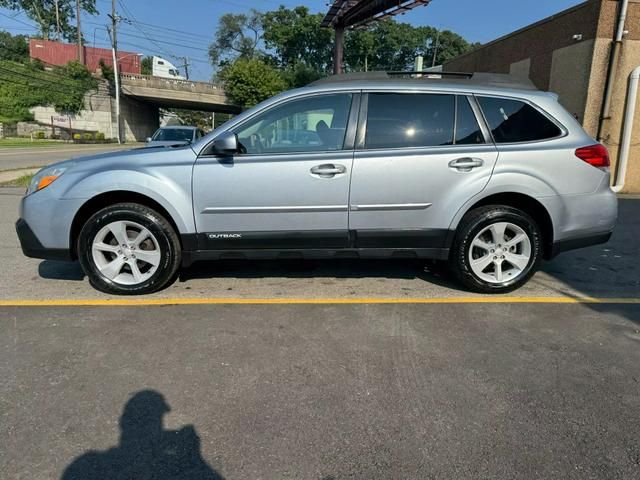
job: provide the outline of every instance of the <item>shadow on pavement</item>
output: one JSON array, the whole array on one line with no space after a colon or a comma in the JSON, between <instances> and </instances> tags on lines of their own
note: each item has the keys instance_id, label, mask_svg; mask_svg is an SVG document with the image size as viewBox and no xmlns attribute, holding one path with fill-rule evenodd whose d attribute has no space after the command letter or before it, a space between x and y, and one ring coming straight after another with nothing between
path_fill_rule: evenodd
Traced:
<instances>
[{"instance_id":1,"label":"shadow on pavement","mask_svg":"<svg viewBox=\"0 0 640 480\"><path fill-rule=\"evenodd\" d=\"M200 449L200 440L193 426L189 425L177 430L164 430L163 425L163 416L171 410L163 395L153 390L145 390L136 393L125 405L120 421L120 445L103 452L90 450L74 460L65 470L61 480L121 480L144 479L207 480L223 480L223 477L210 467L203 458Z\"/></svg>"}]
</instances>

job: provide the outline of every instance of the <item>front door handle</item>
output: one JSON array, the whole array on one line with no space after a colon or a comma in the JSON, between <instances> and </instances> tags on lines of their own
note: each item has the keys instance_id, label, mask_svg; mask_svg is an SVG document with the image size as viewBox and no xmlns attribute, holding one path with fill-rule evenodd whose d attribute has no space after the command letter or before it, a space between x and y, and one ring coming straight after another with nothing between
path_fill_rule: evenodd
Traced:
<instances>
[{"instance_id":1,"label":"front door handle","mask_svg":"<svg viewBox=\"0 0 640 480\"><path fill-rule=\"evenodd\" d=\"M463 157L450 161L448 165L451 168L453 168L463 172L468 172L475 168L482 166L484 163L483 159L468 157Z\"/></svg>"},{"instance_id":2,"label":"front door handle","mask_svg":"<svg viewBox=\"0 0 640 480\"><path fill-rule=\"evenodd\" d=\"M311 174L320 176L322 178L330 178L338 174L342 174L346 172L346 167L342 165L325 164L315 166L310 169Z\"/></svg>"}]
</instances>

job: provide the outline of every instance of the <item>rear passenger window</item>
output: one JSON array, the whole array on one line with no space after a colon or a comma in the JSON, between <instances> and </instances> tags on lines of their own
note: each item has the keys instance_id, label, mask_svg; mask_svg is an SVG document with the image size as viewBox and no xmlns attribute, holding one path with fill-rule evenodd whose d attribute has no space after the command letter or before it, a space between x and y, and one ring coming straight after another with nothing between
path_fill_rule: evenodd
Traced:
<instances>
[{"instance_id":1,"label":"rear passenger window","mask_svg":"<svg viewBox=\"0 0 640 480\"><path fill-rule=\"evenodd\" d=\"M485 143L485 140L473 111L466 96L457 96L457 109L456 126L455 143L464 145L467 144L481 144Z\"/></svg>"},{"instance_id":2,"label":"rear passenger window","mask_svg":"<svg viewBox=\"0 0 640 480\"><path fill-rule=\"evenodd\" d=\"M559 136L562 132L556 125L540 112L525 102L508 99L489 97L477 97L496 143L507 143L524 142L548 139Z\"/></svg>"},{"instance_id":3,"label":"rear passenger window","mask_svg":"<svg viewBox=\"0 0 640 480\"><path fill-rule=\"evenodd\" d=\"M450 145L453 141L455 101L454 95L425 94L402 94L370 93L368 103L368 113L364 148L369 149Z\"/></svg>"}]
</instances>

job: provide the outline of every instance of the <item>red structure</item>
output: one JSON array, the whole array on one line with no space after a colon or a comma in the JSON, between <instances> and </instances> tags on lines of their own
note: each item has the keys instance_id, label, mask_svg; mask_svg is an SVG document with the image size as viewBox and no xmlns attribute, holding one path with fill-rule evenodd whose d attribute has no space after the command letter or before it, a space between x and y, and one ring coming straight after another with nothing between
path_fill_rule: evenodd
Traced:
<instances>
[{"instance_id":1,"label":"red structure","mask_svg":"<svg viewBox=\"0 0 640 480\"><path fill-rule=\"evenodd\" d=\"M64 65L70 61L78 59L78 45L38 39L31 39L29 45L31 58L40 60L47 65ZM109 49L88 47L84 47L84 53L85 63L87 67L91 72L95 72L99 67L99 63L101 58L107 66L112 66L112 51ZM134 52L119 51L117 55L121 73L141 74L141 58Z\"/></svg>"}]
</instances>

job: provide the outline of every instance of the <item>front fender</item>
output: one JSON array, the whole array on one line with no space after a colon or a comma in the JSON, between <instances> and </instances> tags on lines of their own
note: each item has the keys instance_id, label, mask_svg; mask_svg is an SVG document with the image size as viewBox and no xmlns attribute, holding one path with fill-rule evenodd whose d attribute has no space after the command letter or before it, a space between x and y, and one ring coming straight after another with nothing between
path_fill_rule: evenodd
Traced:
<instances>
[{"instance_id":1,"label":"front fender","mask_svg":"<svg viewBox=\"0 0 640 480\"><path fill-rule=\"evenodd\" d=\"M110 192L121 191L133 192L150 198L159 204L170 214L180 233L195 233L195 224L193 214L191 192L191 176L192 168L184 165L177 165L173 167L147 169L127 169L123 168L93 173L74 172L78 176L60 196L65 199L83 199L87 201L99 195Z\"/></svg>"}]
</instances>

